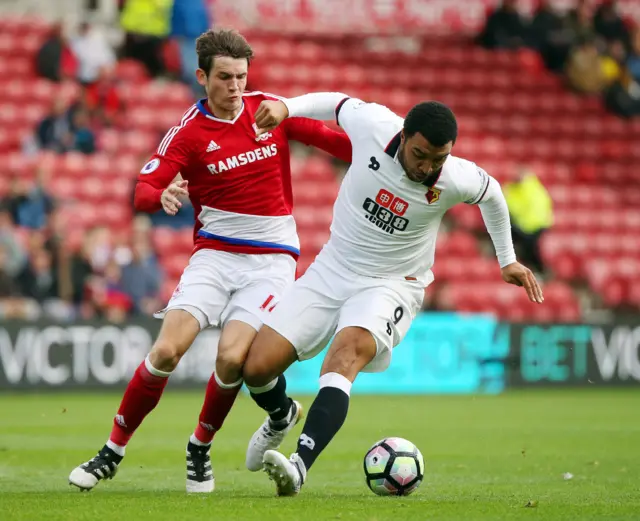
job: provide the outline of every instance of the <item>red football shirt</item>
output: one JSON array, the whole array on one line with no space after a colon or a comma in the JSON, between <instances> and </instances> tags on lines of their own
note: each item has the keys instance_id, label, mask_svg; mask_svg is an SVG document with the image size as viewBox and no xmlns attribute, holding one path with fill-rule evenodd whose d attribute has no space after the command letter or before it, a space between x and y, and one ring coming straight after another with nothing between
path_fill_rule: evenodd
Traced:
<instances>
[{"instance_id":1,"label":"red football shirt","mask_svg":"<svg viewBox=\"0 0 640 521\"><path fill-rule=\"evenodd\" d=\"M277 99L261 92L245 93L241 110L234 120L217 119L210 111L206 99L199 101L185 113L179 125L170 129L160 144L156 152L141 170L136 189L135 205L138 210L153 212L161 208L160 195L179 172L189 182L188 191L197 216L194 233L195 249L209 248L239 253L287 253L296 258L299 254L299 242L292 213L293 202L291 181L289 139L318 147L345 161L351 161L351 144L346 134L331 130L320 122L304 118L289 118L272 131L257 137L254 115L262 100Z\"/></svg>"}]
</instances>

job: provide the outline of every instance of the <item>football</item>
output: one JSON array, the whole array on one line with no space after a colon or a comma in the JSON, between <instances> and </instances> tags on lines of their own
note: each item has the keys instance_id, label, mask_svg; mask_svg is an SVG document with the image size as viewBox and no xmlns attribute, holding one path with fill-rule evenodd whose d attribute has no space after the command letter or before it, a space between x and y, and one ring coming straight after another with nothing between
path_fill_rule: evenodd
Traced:
<instances>
[{"instance_id":1,"label":"football","mask_svg":"<svg viewBox=\"0 0 640 521\"><path fill-rule=\"evenodd\" d=\"M408 495L414 492L420 485L424 476L424 462L422 454L416 446L408 440L397 437L389 437L375 443L367 452L364 459L364 468L366 483L375 494L383 496L393 495L398 496Z\"/></svg>"}]
</instances>

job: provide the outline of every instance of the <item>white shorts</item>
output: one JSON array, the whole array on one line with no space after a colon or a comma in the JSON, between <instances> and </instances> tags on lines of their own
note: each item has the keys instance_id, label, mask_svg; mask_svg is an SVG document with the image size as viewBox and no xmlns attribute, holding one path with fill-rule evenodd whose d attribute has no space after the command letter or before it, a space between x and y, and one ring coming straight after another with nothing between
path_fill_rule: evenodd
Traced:
<instances>
[{"instance_id":1,"label":"white shorts","mask_svg":"<svg viewBox=\"0 0 640 521\"><path fill-rule=\"evenodd\" d=\"M263 315L274 306L284 289L293 283L295 276L296 263L292 257L286 254L240 254L208 249L202 249L193 254L166 308L154 315L157 318L163 318L167 311L175 309L185 310L193 315L199 322L201 329L208 327L220 327L232 320L240 320L259 330L263 322Z\"/></svg>"},{"instance_id":2,"label":"white shorts","mask_svg":"<svg viewBox=\"0 0 640 521\"><path fill-rule=\"evenodd\" d=\"M390 363L392 349L401 342L422 305L424 294L424 285L416 281L394 280L361 276L350 271L321 253L302 277L283 292L278 304L267 316L264 322L292 343L300 361L313 358L323 350L335 334L346 327L356 326L369 330L376 340L377 356L365 367L364 372L375 372L384 371Z\"/></svg>"}]
</instances>

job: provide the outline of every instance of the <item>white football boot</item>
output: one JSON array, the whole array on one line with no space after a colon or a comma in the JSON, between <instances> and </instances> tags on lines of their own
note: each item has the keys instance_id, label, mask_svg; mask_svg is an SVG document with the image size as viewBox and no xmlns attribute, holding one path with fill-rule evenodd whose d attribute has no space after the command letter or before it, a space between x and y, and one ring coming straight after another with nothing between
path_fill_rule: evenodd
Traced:
<instances>
[{"instance_id":1,"label":"white football boot","mask_svg":"<svg viewBox=\"0 0 640 521\"><path fill-rule=\"evenodd\" d=\"M278 430L274 429L271 421L268 416L259 429L253 435L249 443L246 454L246 465L247 469L253 472L263 469L263 458L267 450L275 450L279 448L285 437L302 418L304 414L301 404L293 399L287 425L282 429Z\"/></svg>"},{"instance_id":2,"label":"white football boot","mask_svg":"<svg viewBox=\"0 0 640 521\"><path fill-rule=\"evenodd\" d=\"M186 493L209 493L213 492L215 485L215 481L211 464L210 455L210 445L203 446L199 446L189 442L186 451L186 463L187 467L186 488Z\"/></svg>"},{"instance_id":3,"label":"white football boot","mask_svg":"<svg viewBox=\"0 0 640 521\"><path fill-rule=\"evenodd\" d=\"M306 467L296 452L288 459L282 454L274 450L267 450L264 455L263 468L271 480L275 482L278 496L294 496L298 494L306 479Z\"/></svg>"},{"instance_id":4,"label":"white football boot","mask_svg":"<svg viewBox=\"0 0 640 521\"><path fill-rule=\"evenodd\" d=\"M70 474L68 479L70 484L76 486L82 491L89 491L96 486L99 481L106 479L112 479L116 474L119 465L124 457L118 455L105 445L94 458L75 468Z\"/></svg>"}]
</instances>

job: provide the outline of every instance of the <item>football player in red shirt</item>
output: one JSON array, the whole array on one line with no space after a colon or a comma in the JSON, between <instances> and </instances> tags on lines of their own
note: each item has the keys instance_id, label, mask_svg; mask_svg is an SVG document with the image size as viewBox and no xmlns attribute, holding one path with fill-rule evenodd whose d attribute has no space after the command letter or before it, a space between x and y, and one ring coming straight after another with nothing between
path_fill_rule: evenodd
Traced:
<instances>
[{"instance_id":1,"label":"football player in red shirt","mask_svg":"<svg viewBox=\"0 0 640 521\"><path fill-rule=\"evenodd\" d=\"M234 31L219 30L206 32L198 39L196 47L199 61L198 80L208 95L187 110L179 124L170 129L154 154L141 170L135 193L135 205L138 210L152 212L162 209L173 216L181 206L180 198L189 196L193 204L196 216L193 254L167 307L156 315L164 319L160 333L150 353L137 369L127 388L115 418L109 440L96 456L73 470L69 477L70 483L84 490L91 490L100 480L114 476L124 455L126 445L136 429L159 401L169 376L201 330L208 327L221 327L215 372L209 381L198 424L187 445L187 492L210 492L215 488L209 453L214 433L220 429L242 385L242 367L249 348L262 323L262 315L273 308L281 291L294 280L299 241L293 216L289 139L316 146L343 160L351 161L351 145L345 134L335 132L317 121L292 117L271 132L258 136L253 115L262 101L277 98L260 92L245 93L248 68L253 52L244 38ZM272 396L278 397L286 384L282 376L265 386L250 390L257 402L270 412L266 426L270 448L276 448L301 416L300 405L295 401L288 411L270 410Z\"/></svg>"}]
</instances>

